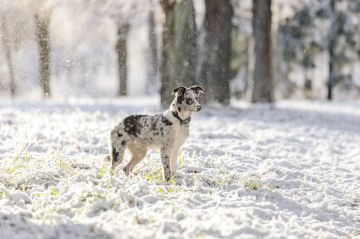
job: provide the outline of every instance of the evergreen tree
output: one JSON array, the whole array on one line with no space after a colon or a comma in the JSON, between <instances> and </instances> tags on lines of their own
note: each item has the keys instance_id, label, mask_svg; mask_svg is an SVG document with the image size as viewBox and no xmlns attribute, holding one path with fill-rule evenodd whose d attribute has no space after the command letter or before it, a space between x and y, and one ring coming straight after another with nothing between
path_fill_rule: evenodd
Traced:
<instances>
[{"instance_id":1,"label":"evergreen tree","mask_svg":"<svg viewBox=\"0 0 360 239\"><path fill-rule=\"evenodd\" d=\"M328 93L327 97L330 101L333 97L333 87L340 82L351 78L351 76L342 74L342 67L352 63L360 57L360 49L357 45L355 27L352 20L353 14L359 13L360 9L360 2L356 0L320 0L317 2L309 2L301 10L297 12L293 18L287 18L285 24L279 25L279 39L282 50L284 63L288 66L292 64L299 64L306 69L317 67L314 63L314 58L319 52L327 51L329 55L329 76L327 82ZM305 83L305 88L311 88L311 83L308 79ZM288 67L288 73L292 68Z\"/></svg>"},{"instance_id":2,"label":"evergreen tree","mask_svg":"<svg viewBox=\"0 0 360 239\"><path fill-rule=\"evenodd\" d=\"M350 77L349 76L343 75L341 71L342 66L353 62L356 56L347 53L353 51L356 44L354 37L354 26L352 22L352 14L359 6L359 0L350 0L346 1L350 7L343 9L336 5L343 3L339 0L330 0L329 4L323 4L316 10L316 18L330 22L330 28L327 34L326 40L324 47L329 51L329 77L327 82L328 94L327 99L332 100L332 89L337 83Z\"/></svg>"},{"instance_id":3,"label":"evergreen tree","mask_svg":"<svg viewBox=\"0 0 360 239\"><path fill-rule=\"evenodd\" d=\"M290 73L296 64L300 65L305 68L305 72L315 67L314 60L316 54L318 54L321 46L314 40L314 31L316 31L313 18L311 15L310 7L305 5L303 9L295 13L295 15L291 18L287 18L284 23L279 25L278 32L278 49L281 53L282 60L277 66L279 67L278 74L280 73L278 87L284 97L288 97L292 94L296 84L291 83L288 79ZM311 90L312 82L308 79L306 79L306 86L304 86L305 90Z\"/></svg>"}]
</instances>

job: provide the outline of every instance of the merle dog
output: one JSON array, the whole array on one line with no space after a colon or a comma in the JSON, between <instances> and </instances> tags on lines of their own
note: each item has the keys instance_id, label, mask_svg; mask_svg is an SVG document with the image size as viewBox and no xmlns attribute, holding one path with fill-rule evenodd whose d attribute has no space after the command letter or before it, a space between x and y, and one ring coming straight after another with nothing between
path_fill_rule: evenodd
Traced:
<instances>
[{"instance_id":1,"label":"merle dog","mask_svg":"<svg viewBox=\"0 0 360 239\"><path fill-rule=\"evenodd\" d=\"M129 150L132 156L128 164L122 169L127 177L130 174L135 166L145 157L148 150L150 148L160 151L164 180L169 180L176 171L177 158L180 147L183 145L189 136L189 126L192 113L197 113L201 111L201 106L198 101L199 94L204 92L202 87L196 85L188 88L181 86L174 89L175 97L169 109L162 113L154 115L132 115L125 118L111 131L110 144L111 151L110 155L105 156L104 160L112 163L112 171L122 162L125 149Z\"/></svg>"}]
</instances>

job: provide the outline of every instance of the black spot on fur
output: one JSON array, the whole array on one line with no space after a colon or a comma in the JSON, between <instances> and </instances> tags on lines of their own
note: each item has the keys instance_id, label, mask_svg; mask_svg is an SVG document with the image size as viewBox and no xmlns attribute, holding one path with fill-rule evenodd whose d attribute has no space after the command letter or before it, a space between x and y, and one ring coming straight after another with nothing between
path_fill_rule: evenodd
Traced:
<instances>
[{"instance_id":1,"label":"black spot on fur","mask_svg":"<svg viewBox=\"0 0 360 239\"><path fill-rule=\"evenodd\" d=\"M181 107L178 107L178 111L181 112Z\"/></svg>"},{"instance_id":2,"label":"black spot on fur","mask_svg":"<svg viewBox=\"0 0 360 239\"><path fill-rule=\"evenodd\" d=\"M164 126L171 126L172 125L172 121L171 123L167 118L163 116L162 118L162 122L166 125Z\"/></svg>"},{"instance_id":3,"label":"black spot on fur","mask_svg":"<svg viewBox=\"0 0 360 239\"><path fill-rule=\"evenodd\" d=\"M156 130L156 123L152 123L151 127L152 125L151 130L154 131Z\"/></svg>"},{"instance_id":4,"label":"black spot on fur","mask_svg":"<svg viewBox=\"0 0 360 239\"><path fill-rule=\"evenodd\" d=\"M160 127L160 131L163 131L163 127Z\"/></svg>"},{"instance_id":5,"label":"black spot on fur","mask_svg":"<svg viewBox=\"0 0 360 239\"><path fill-rule=\"evenodd\" d=\"M119 152L116 151L113 145L112 152L111 151L112 155L112 159L114 162L118 162L119 160Z\"/></svg>"},{"instance_id":6,"label":"black spot on fur","mask_svg":"<svg viewBox=\"0 0 360 239\"><path fill-rule=\"evenodd\" d=\"M125 118L124 120L125 132L126 132L130 135L136 136L137 137L141 132L142 126L140 122L140 120L142 117L146 117L146 115L132 115L130 116Z\"/></svg>"},{"instance_id":7,"label":"black spot on fur","mask_svg":"<svg viewBox=\"0 0 360 239\"><path fill-rule=\"evenodd\" d=\"M121 145L125 145L126 143L127 142L123 141L122 140Z\"/></svg>"},{"instance_id":8,"label":"black spot on fur","mask_svg":"<svg viewBox=\"0 0 360 239\"><path fill-rule=\"evenodd\" d=\"M174 93L178 92L177 95L177 96L176 100L177 104L181 104L184 99L184 95L186 91L186 87L180 86L174 89Z\"/></svg>"},{"instance_id":9,"label":"black spot on fur","mask_svg":"<svg viewBox=\"0 0 360 239\"><path fill-rule=\"evenodd\" d=\"M123 136L123 135L117 132L117 134L119 138Z\"/></svg>"},{"instance_id":10,"label":"black spot on fur","mask_svg":"<svg viewBox=\"0 0 360 239\"><path fill-rule=\"evenodd\" d=\"M201 93L205 93L203 88L201 86L195 85L188 88L192 89L190 90L196 91L194 92L198 95Z\"/></svg>"},{"instance_id":11,"label":"black spot on fur","mask_svg":"<svg viewBox=\"0 0 360 239\"><path fill-rule=\"evenodd\" d=\"M173 93L177 93L178 91L178 95L183 95L185 93L186 89L187 88L183 86L180 86L176 87L173 91Z\"/></svg>"},{"instance_id":12,"label":"black spot on fur","mask_svg":"<svg viewBox=\"0 0 360 239\"><path fill-rule=\"evenodd\" d=\"M184 100L183 96L178 96L177 99L177 104L180 104L181 105L183 100Z\"/></svg>"},{"instance_id":13,"label":"black spot on fur","mask_svg":"<svg viewBox=\"0 0 360 239\"><path fill-rule=\"evenodd\" d=\"M155 118L155 117L152 118L151 123L151 129L152 131L156 131L156 130L157 126L156 128L157 122L158 121L161 116L162 118L162 114L158 114L158 117Z\"/></svg>"}]
</instances>

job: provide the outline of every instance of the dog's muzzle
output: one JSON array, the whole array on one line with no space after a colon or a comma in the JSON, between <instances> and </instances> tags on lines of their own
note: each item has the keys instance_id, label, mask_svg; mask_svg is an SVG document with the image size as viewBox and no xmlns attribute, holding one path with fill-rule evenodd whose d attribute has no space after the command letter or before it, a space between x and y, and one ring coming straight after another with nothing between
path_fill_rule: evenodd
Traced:
<instances>
[{"instance_id":1,"label":"dog's muzzle","mask_svg":"<svg viewBox=\"0 0 360 239\"><path fill-rule=\"evenodd\" d=\"M200 112L202 108L201 104L200 106L197 106L197 111Z\"/></svg>"}]
</instances>

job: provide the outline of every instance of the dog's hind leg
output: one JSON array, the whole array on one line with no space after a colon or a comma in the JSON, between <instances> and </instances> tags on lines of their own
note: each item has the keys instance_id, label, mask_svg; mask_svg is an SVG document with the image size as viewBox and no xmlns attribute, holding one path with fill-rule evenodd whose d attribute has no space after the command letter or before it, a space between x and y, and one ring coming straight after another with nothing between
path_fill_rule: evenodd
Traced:
<instances>
[{"instance_id":1,"label":"dog's hind leg","mask_svg":"<svg viewBox=\"0 0 360 239\"><path fill-rule=\"evenodd\" d=\"M135 140L128 142L127 147L131 153L131 158L129 162L123 169L125 175L128 176L132 172L134 167L145 157L148 150L147 146L142 142L141 141L136 139L137 140Z\"/></svg>"},{"instance_id":2,"label":"dog's hind leg","mask_svg":"<svg viewBox=\"0 0 360 239\"><path fill-rule=\"evenodd\" d=\"M126 148L126 146L125 144L120 147L118 147L113 143L111 146L111 154L110 154L112 165L111 169L114 170L122 161L124 156L124 152Z\"/></svg>"},{"instance_id":3,"label":"dog's hind leg","mask_svg":"<svg viewBox=\"0 0 360 239\"><path fill-rule=\"evenodd\" d=\"M110 139L110 160L112 164L112 168L111 166L112 172L122 161L124 156L124 152L126 148L126 144L131 139L125 135L124 136L123 130L122 123L118 123L120 124L114 128L111 132Z\"/></svg>"}]
</instances>

